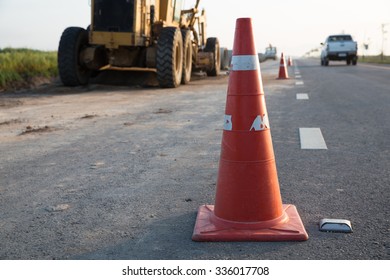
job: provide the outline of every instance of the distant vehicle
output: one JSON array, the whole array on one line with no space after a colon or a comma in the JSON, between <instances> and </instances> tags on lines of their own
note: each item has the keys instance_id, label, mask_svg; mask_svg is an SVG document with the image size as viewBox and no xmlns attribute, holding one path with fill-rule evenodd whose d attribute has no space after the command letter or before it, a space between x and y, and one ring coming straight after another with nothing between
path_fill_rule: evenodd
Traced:
<instances>
[{"instance_id":1,"label":"distant vehicle","mask_svg":"<svg viewBox=\"0 0 390 280\"><path fill-rule=\"evenodd\" d=\"M347 65L351 64L356 65L358 57L357 54L357 42L353 41L352 36L343 34L341 35L334 35L328 36L324 43L321 43L322 47L321 56L321 65L328 66L330 60L335 61L346 61Z\"/></svg>"},{"instance_id":2,"label":"distant vehicle","mask_svg":"<svg viewBox=\"0 0 390 280\"><path fill-rule=\"evenodd\" d=\"M271 59L276 60L277 56L277 48L272 46L273 45L268 45L270 46L265 49L265 54L264 52L265 59Z\"/></svg>"}]
</instances>

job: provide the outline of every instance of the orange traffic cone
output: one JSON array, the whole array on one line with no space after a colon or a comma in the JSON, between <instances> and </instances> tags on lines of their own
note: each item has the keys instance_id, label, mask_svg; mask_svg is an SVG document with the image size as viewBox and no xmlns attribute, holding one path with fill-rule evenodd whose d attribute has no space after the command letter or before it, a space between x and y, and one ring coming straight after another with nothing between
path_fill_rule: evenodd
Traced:
<instances>
[{"instance_id":1,"label":"orange traffic cone","mask_svg":"<svg viewBox=\"0 0 390 280\"><path fill-rule=\"evenodd\" d=\"M289 56L288 62L288 66L293 66L293 64L291 56Z\"/></svg>"},{"instance_id":2,"label":"orange traffic cone","mask_svg":"<svg viewBox=\"0 0 390 280\"><path fill-rule=\"evenodd\" d=\"M278 79L287 79L289 78L288 75L286 64L283 53L281 53L281 58L280 63L279 74Z\"/></svg>"},{"instance_id":3,"label":"orange traffic cone","mask_svg":"<svg viewBox=\"0 0 390 280\"><path fill-rule=\"evenodd\" d=\"M224 127L216 193L215 205L200 205L192 238L195 241L299 241L309 239L295 206L282 203L280 192L270 130L263 89L259 63L254 44L251 18L239 18L236 23L235 37L231 69L229 80L224 121Z\"/></svg>"}]
</instances>

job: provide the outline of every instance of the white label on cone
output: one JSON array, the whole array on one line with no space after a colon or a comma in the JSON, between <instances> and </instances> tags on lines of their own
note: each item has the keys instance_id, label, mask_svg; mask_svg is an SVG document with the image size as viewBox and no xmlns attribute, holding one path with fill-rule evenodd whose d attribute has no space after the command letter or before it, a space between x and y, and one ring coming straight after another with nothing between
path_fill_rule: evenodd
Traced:
<instances>
[{"instance_id":1,"label":"white label on cone","mask_svg":"<svg viewBox=\"0 0 390 280\"><path fill-rule=\"evenodd\" d=\"M230 115L224 115L224 122L223 129L226 130L231 131L232 129L232 116Z\"/></svg>"},{"instance_id":2,"label":"white label on cone","mask_svg":"<svg viewBox=\"0 0 390 280\"><path fill-rule=\"evenodd\" d=\"M232 71L247 71L256 70L260 69L258 56L256 55L236 55L232 57L231 67Z\"/></svg>"},{"instance_id":3,"label":"white label on cone","mask_svg":"<svg viewBox=\"0 0 390 280\"><path fill-rule=\"evenodd\" d=\"M263 115L263 116L258 115L253 122L252 127L251 125L250 131L254 130L257 131L265 130L266 128L270 128L268 117L264 114Z\"/></svg>"}]
</instances>

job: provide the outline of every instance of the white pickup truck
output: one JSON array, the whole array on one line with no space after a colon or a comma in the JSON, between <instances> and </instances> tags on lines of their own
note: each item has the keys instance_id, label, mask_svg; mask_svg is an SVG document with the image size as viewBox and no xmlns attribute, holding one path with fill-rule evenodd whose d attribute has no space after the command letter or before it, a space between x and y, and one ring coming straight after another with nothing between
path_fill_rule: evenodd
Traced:
<instances>
[{"instance_id":1,"label":"white pickup truck","mask_svg":"<svg viewBox=\"0 0 390 280\"><path fill-rule=\"evenodd\" d=\"M358 57L357 56L357 42L353 41L352 36L343 34L341 35L334 35L328 36L324 43L321 43L322 47L321 56L321 65L328 66L330 60L339 61L346 61L347 65L350 65L352 61L352 65L356 65Z\"/></svg>"}]
</instances>

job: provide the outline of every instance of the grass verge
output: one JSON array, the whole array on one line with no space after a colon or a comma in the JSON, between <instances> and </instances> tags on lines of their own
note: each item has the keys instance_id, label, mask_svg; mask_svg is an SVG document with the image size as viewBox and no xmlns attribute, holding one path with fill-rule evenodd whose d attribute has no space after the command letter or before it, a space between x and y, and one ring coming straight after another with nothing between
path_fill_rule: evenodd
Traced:
<instances>
[{"instance_id":1,"label":"grass verge","mask_svg":"<svg viewBox=\"0 0 390 280\"><path fill-rule=\"evenodd\" d=\"M360 62L371 63L386 64L390 64L390 56L383 56L383 59L381 55L376 55L378 56L359 56L359 60Z\"/></svg>"},{"instance_id":2,"label":"grass verge","mask_svg":"<svg viewBox=\"0 0 390 280\"><path fill-rule=\"evenodd\" d=\"M36 78L52 78L58 76L57 63L57 52L54 51L50 52L28 49L22 49L7 48L3 49L0 49L0 90L8 90L31 86Z\"/></svg>"}]
</instances>

